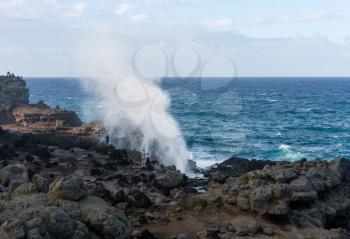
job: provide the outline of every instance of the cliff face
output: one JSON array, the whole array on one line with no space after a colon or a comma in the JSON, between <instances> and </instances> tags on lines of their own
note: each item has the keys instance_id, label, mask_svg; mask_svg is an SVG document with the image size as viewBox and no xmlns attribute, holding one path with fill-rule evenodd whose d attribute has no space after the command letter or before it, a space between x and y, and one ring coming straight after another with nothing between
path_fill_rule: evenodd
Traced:
<instances>
[{"instance_id":1,"label":"cliff face","mask_svg":"<svg viewBox=\"0 0 350 239\"><path fill-rule=\"evenodd\" d=\"M28 104L29 100L29 92L26 86L26 84L22 77L15 76L14 74L7 73L7 76L0 76L0 123L11 121L11 117L12 109L18 106L24 105Z\"/></svg>"},{"instance_id":2,"label":"cliff face","mask_svg":"<svg viewBox=\"0 0 350 239\"><path fill-rule=\"evenodd\" d=\"M9 73L5 76L0 76L0 125L4 128L12 131L41 133L54 133L62 135L73 135L91 138L98 138L103 131L103 126L98 123L91 123L83 126L83 123L75 112L62 109L52 109L42 101L35 104L29 104L29 91L23 78Z\"/></svg>"},{"instance_id":3,"label":"cliff face","mask_svg":"<svg viewBox=\"0 0 350 239\"><path fill-rule=\"evenodd\" d=\"M63 126L78 127L82 125L82 121L79 118L76 113L72 111L52 109L48 108L42 108L31 106L26 106L24 107L18 107L13 110L13 115L16 122L17 123L25 127L31 128L42 127L61 127Z\"/></svg>"}]
</instances>

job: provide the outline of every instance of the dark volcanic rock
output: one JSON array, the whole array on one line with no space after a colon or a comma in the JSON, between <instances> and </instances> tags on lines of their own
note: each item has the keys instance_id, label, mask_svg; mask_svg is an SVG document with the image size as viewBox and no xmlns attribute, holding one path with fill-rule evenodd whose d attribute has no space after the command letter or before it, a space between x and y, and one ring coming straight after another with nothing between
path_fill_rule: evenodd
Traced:
<instances>
[{"instance_id":1,"label":"dark volcanic rock","mask_svg":"<svg viewBox=\"0 0 350 239\"><path fill-rule=\"evenodd\" d=\"M265 160L250 160L238 157L230 157L232 158L228 159L221 163L209 168L209 169L205 171L205 176L211 176L209 175L216 172L218 173L223 177L238 177L246 173L254 170L261 169L266 165L275 165L277 162Z\"/></svg>"},{"instance_id":2,"label":"dark volcanic rock","mask_svg":"<svg viewBox=\"0 0 350 239\"><path fill-rule=\"evenodd\" d=\"M155 181L155 186L159 188L161 190L167 195L169 195L171 189L173 189L180 186L184 186L187 182L187 176L183 174L179 171L170 167L163 167L163 169L157 175Z\"/></svg>"},{"instance_id":3,"label":"dark volcanic rock","mask_svg":"<svg viewBox=\"0 0 350 239\"><path fill-rule=\"evenodd\" d=\"M127 201L129 205L129 206L139 208L147 208L152 206L152 202L146 194L138 190L133 190L129 192L127 197Z\"/></svg>"},{"instance_id":4,"label":"dark volcanic rock","mask_svg":"<svg viewBox=\"0 0 350 239\"><path fill-rule=\"evenodd\" d=\"M78 127L82 125L82 122L76 114L76 113L72 111L53 109L40 107L30 106L21 106L23 107L18 107L13 110L13 116L17 124L30 128L47 127L62 127L66 126L73 127Z\"/></svg>"},{"instance_id":5,"label":"dark volcanic rock","mask_svg":"<svg viewBox=\"0 0 350 239\"><path fill-rule=\"evenodd\" d=\"M12 116L12 109L18 106L28 104L29 100L29 92L27 88L26 89L26 84L22 77L15 76L14 74L7 73L7 76L0 76L0 123L4 123L13 121Z\"/></svg>"},{"instance_id":6,"label":"dark volcanic rock","mask_svg":"<svg viewBox=\"0 0 350 239\"><path fill-rule=\"evenodd\" d=\"M76 201L81 199L87 196L87 189L81 177L76 175L75 175L67 177L61 178L54 182L50 185L50 193L54 196L61 199L73 200Z\"/></svg>"},{"instance_id":7,"label":"dark volcanic rock","mask_svg":"<svg viewBox=\"0 0 350 239\"><path fill-rule=\"evenodd\" d=\"M261 215L278 216L285 216L288 220L296 225L304 227L311 227L334 228L338 225L345 225L346 230L350 230L349 224L345 223L348 219L345 215L350 215L350 187L347 182L348 179L342 179L342 176L347 176L350 169L350 163L345 159L339 159L329 162L320 160L308 161L303 160L293 163L282 165L266 166L261 170L257 170L249 172L245 175L238 178L229 178L222 187L227 200L228 200L243 210L255 212Z\"/></svg>"},{"instance_id":8,"label":"dark volcanic rock","mask_svg":"<svg viewBox=\"0 0 350 239\"><path fill-rule=\"evenodd\" d=\"M48 194L42 193L48 190L49 179L38 174L33 177L31 183L27 175L26 168L21 164L15 164L1 168L1 182L8 184L8 189L0 183L0 238L13 239L23 238L34 239L54 238L59 239L69 238L80 239L92 238L99 239L105 238L109 239L124 239L129 238L132 228L127 218L124 213L113 207L101 198L88 195L82 178L75 175L61 178L52 183Z\"/></svg>"},{"instance_id":9,"label":"dark volcanic rock","mask_svg":"<svg viewBox=\"0 0 350 239\"><path fill-rule=\"evenodd\" d=\"M29 180L28 175L27 169L21 164L18 164L14 165L10 165L5 167L0 170L0 177L1 183L7 186L11 183L10 182L17 180L19 181L26 182Z\"/></svg>"}]
</instances>

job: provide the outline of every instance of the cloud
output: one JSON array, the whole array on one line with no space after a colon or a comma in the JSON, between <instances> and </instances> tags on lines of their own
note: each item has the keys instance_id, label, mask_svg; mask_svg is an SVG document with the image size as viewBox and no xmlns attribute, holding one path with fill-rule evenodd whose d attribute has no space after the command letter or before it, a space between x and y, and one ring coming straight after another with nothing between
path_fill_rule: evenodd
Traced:
<instances>
[{"instance_id":1,"label":"cloud","mask_svg":"<svg viewBox=\"0 0 350 239\"><path fill-rule=\"evenodd\" d=\"M130 17L130 19L129 17L130 21L134 22L138 22L143 21L147 19L148 19L148 15L144 14L138 14L140 15L135 15Z\"/></svg>"},{"instance_id":2,"label":"cloud","mask_svg":"<svg viewBox=\"0 0 350 239\"><path fill-rule=\"evenodd\" d=\"M223 18L222 19L212 20L203 22L203 25L210 29L211 30L228 30L232 29L233 25L233 21L231 19Z\"/></svg>"},{"instance_id":3,"label":"cloud","mask_svg":"<svg viewBox=\"0 0 350 239\"><path fill-rule=\"evenodd\" d=\"M302 22L308 22L326 20L349 20L350 18L350 13L342 12L337 12L339 13L333 12L322 11L320 12L310 12L301 14L287 15L283 15L272 17L257 17L254 19L246 21L240 21L239 24L240 25L246 26L253 25L276 24L281 23Z\"/></svg>"},{"instance_id":4,"label":"cloud","mask_svg":"<svg viewBox=\"0 0 350 239\"><path fill-rule=\"evenodd\" d=\"M67 7L64 7L62 11L62 15L66 17L78 17L83 15L85 11L86 5L85 3L77 3Z\"/></svg>"},{"instance_id":5,"label":"cloud","mask_svg":"<svg viewBox=\"0 0 350 239\"><path fill-rule=\"evenodd\" d=\"M145 0L145 3L148 4L160 4L177 3L192 3L199 2L199 0Z\"/></svg>"},{"instance_id":6,"label":"cloud","mask_svg":"<svg viewBox=\"0 0 350 239\"><path fill-rule=\"evenodd\" d=\"M12 7L17 5L22 1L18 0L0 0L0 8Z\"/></svg>"},{"instance_id":7,"label":"cloud","mask_svg":"<svg viewBox=\"0 0 350 239\"><path fill-rule=\"evenodd\" d=\"M124 4L120 4L117 8L115 12L115 15L121 15L130 10L130 8L131 10L133 6L129 3L122 3Z\"/></svg>"}]
</instances>

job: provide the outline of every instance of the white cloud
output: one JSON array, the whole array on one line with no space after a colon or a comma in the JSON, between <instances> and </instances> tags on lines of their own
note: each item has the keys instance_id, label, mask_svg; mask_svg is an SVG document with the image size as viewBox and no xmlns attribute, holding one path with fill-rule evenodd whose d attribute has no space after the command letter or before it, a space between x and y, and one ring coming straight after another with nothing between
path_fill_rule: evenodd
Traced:
<instances>
[{"instance_id":1,"label":"white cloud","mask_svg":"<svg viewBox=\"0 0 350 239\"><path fill-rule=\"evenodd\" d=\"M66 17L78 17L83 15L85 11L86 5L85 3L77 3L67 7L63 8L62 15Z\"/></svg>"},{"instance_id":2,"label":"white cloud","mask_svg":"<svg viewBox=\"0 0 350 239\"><path fill-rule=\"evenodd\" d=\"M172 3L194 3L200 1L198 0L145 0L145 3L148 4L157 4Z\"/></svg>"},{"instance_id":3,"label":"white cloud","mask_svg":"<svg viewBox=\"0 0 350 239\"><path fill-rule=\"evenodd\" d=\"M339 13L323 11L321 12L310 12L301 14L287 15L283 15L272 17L264 17L262 16L254 18L256 19L252 19L245 21L241 21L237 23L240 25L246 26L253 25L259 25L270 24L281 23L302 22L309 22L313 21L330 20L344 20L350 19L350 13L343 13L337 12Z\"/></svg>"},{"instance_id":4,"label":"white cloud","mask_svg":"<svg viewBox=\"0 0 350 239\"><path fill-rule=\"evenodd\" d=\"M233 21L230 19L225 18L221 19L213 20L203 22L204 25L211 30L228 30L232 29L233 25Z\"/></svg>"},{"instance_id":5,"label":"white cloud","mask_svg":"<svg viewBox=\"0 0 350 239\"><path fill-rule=\"evenodd\" d=\"M138 14L140 15L135 15L130 17L130 19L129 17L130 21L134 22L138 22L148 19L148 15L144 14Z\"/></svg>"},{"instance_id":6,"label":"white cloud","mask_svg":"<svg viewBox=\"0 0 350 239\"><path fill-rule=\"evenodd\" d=\"M121 15L130 10L130 8L131 10L133 6L129 3L122 3L124 4L120 4L117 8L115 12L115 15Z\"/></svg>"},{"instance_id":7,"label":"white cloud","mask_svg":"<svg viewBox=\"0 0 350 239\"><path fill-rule=\"evenodd\" d=\"M11 7L18 5L21 1L19 0L0 0L0 8L4 8Z\"/></svg>"}]
</instances>

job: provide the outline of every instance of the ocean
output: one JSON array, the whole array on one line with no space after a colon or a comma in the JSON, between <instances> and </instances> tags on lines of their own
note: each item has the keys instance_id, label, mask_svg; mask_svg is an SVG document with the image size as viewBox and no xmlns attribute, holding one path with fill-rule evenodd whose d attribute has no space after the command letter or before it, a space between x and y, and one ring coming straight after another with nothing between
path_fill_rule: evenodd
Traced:
<instances>
[{"instance_id":1,"label":"ocean","mask_svg":"<svg viewBox=\"0 0 350 239\"><path fill-rule=\"evenodd\" d=\"M304 157L311 159L317 158L330 159L341 156L350 157L350 78L316 78L219 78L163 79L161 83L162 88L170 95L171 101L170 113L177 119L187 143L189 149L198 165L204 167L224 160L232 156L238 156L253 159L284 160L294 161ZM88 109L86 102L91 96L82 89L77 79L61 78L25 78L30 92L30 99L32 103L43 100L52 107L59 106L76 112L85 121L91 120L83 113L87 110L98 110L101 105L96 105L94 109Z\"/></svg>"}]
</instances>

